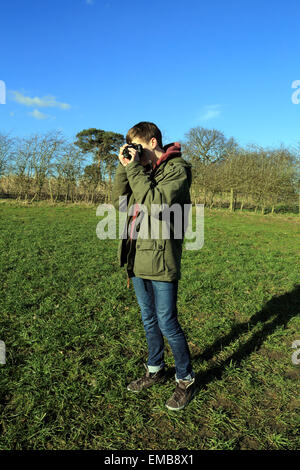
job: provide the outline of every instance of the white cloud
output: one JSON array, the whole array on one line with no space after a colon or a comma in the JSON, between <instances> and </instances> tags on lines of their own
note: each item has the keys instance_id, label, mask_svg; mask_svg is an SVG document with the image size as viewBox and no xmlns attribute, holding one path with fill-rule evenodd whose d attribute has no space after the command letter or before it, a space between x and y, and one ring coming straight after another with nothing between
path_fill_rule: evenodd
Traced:
<instances>
[{"instance_id":1,"label":"white cloud","mask_svg":"<svg viewBox=\"0 0 300 470\"><path fill-rule=\"evenodd\" d=\"M93 5L94 4L94 0L86 0L86 4L89 5Z\"/></svg>"},{"instance_id":2,"label":"white cloud","mask_svg":"<svg viewBox=\"0 0 300 470\"><path fill-rule=\"evenodd\" d=\"M204 111L201 114L199 118L201 120L205 121L210 120L216 117L218 117L221 113L221 109L222 105L218 104L213 104L215 105L208 105L204 107Z\"/></svg>"},{"instance_id":3,"label":"white cloud","mask_svg":"<svg viewBox=\"0 0 300 470\"><path fill-rule=\"evenodd\" d=\"M35 118L36 119L41 120L50 118L52 117L48 115L40 112L39 110L35 109L34 110L34 111L28 113L28 115L29 115Z\"/></svg>"},{"instance_id":4,"label":"white cloud","mask_svg":"<svg viewBox=\"0 0 300 470\"><path fill-rule=\"evenodd\" d=\"M13 96L13 100L20 104L22 104L26 106L45 107L56 107L65 110L70 108L71 106L67 103L60 102L56 101L55 97L50 95L45 96L41 98L40 97L36 97L30 98L32 97L25 96L21 93L17 91L12 91Z\"/></svg>"}]
</instances>

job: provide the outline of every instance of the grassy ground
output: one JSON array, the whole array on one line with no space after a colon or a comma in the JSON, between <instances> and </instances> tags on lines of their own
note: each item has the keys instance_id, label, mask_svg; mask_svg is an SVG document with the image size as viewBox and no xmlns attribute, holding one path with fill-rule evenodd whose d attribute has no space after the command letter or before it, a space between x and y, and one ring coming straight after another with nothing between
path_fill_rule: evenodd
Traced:
<instances>
[{"instance_id":1,"label":"grassy ground","mask_svg":"<svg viewBox=\"0 0 300 470\"><path fill-rule=\"evenodd\" d=\"M299 388L300 366L292 362L292 342L300 338L300 287L299 283L300 219L296 216L264 216L248 213L229 213L223 210L205 210L205 243L200 251L183 251L182 278L179 284L178 307L180 322L187 336L197 377L197 394L186 409L177 413L168 411L164 404L174 390L174 365L170 347L166 344L166 362L169 368L169 381L163 386L158 385L138 395L126 391L126 383L144 373L142 363L148 359L144 333L132 284L127 290L125 270L120 268L116 257L118 240L99 240L96 235L96 207L35 205L27 207L1 202L0 207L0 261L1 265L0 304L0 339L6 342L8 364L0 366L0 449L175 449L300 449L300 409Z\"/></svg>"}]
</instances>

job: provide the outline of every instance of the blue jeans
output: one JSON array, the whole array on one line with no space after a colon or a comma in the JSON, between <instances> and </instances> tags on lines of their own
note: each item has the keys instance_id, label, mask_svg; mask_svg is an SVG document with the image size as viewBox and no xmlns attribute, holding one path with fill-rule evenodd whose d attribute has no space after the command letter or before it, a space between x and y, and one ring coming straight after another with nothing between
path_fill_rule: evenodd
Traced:
<instances>
[{"instance_id":1,"label":"blue jeans","mask_svg":"<svg viewBox=\"0 0 300 470\"><path fill-rule=\"evenodd\" d=\"M164 341L163 336L165 336L172 350L175 362L176 374L176 379L190 380L195 377L192 368L190 354L186 339L177 318L177 304L178 281L169 282L165 281L156 281L148 280L137 277L131 277L140 309L148 346L148 368L150 372L156 372L165 366L164 359Z\"/></svg>"}]
</instances>

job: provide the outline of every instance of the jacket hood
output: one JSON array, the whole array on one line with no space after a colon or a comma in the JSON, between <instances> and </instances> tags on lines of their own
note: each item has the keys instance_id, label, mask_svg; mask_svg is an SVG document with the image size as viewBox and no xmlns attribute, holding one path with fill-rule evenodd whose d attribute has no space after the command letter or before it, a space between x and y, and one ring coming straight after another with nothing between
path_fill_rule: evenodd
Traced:
<instances>
[{"instance_id":1,"label":"jacket hood","mask_svg":"<svg viewBox=\"0 0 300 470\"><path fill-rule=\"evenodd\" d=\"M189 186L191 186L192 178L192 165L188 162L182 158L181 151L181 145L179 142L175 142L166 145L163 147L164 153L156 163L152 170L152 175L156 170L161 163L176 157L181 159L179 161L182 166L186 169Z\"/></svg>"},{"instance_id":2,"label":"jacket hood","mask_svg":"<svg viewBox=\"0 0 300 470\"><path fill-rule=\"evenodd\" d=\"M181 145L179 142L175 142L166 145L163 147L164 153L157 161L153 168L154 171L162 162L163 162L172 158L177 157L181 157Z\"/></svg>"}]
</instances>

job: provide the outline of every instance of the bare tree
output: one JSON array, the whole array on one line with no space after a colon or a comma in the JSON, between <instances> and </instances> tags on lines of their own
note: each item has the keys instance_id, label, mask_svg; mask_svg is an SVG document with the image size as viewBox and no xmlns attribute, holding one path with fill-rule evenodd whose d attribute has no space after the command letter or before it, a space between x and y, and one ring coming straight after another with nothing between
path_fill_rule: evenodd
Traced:
<instances>
[{"instance_id":1,"label":"bare tree","mask_svg":"<svg viewBox=\"0 0 300 470\"><path fill-rule=\"evenodd\" d=\"M53 167L57 176L57 183L58 181L56 200L61 195L62 189L65 195L65 201L70 200L73 202L76 196L77 186L77 182L78 182L83 170L83 163L86 158L84 154L80 149L76 148L74 144L68 143L64 143L61 147L59 154L56 156L56 160ZM53 199L53 193L52 196Z\"/></svg>"},{"instance_id":2,"label":"bare tree","mask_svg":"<svg viewBox=\"0 0 300 470\"><path fill-rule=\"evenodd\" d=\"M24 198L26 201L29 196L32 178L33 178L33 170L31 162L31 158L30 145L29 140L20 138L15 138L15 146L14 150L11 155L10 163L9 186L10 190L12 194L17 196L18 199Z\"/></svg>"},{"instance_id":3,"label":"bare tree","mask_svg":"<svg viewBox=\"0 0 300 470\"><path fill-rule=\"evenodd\" d=\"M7 167L8 161L11 154L13 150L13 141L9 136L9 134L6 134L0 133L0 177L3 175Z\"/></svg>"},{"instance_id":4,"label":"bare tree","mask_svg":"<svg viewBox=\"0 0 300 470\"><path fill-rule=\"evenodd\" d=\"M218 169L220 164L225 161L235 150L238 146L233 138L227 139L222 132L214 129L207 129L199 126L191 129L185 134L186 140L182 145L182 150L184 158L191 162L193 167L193 191L196 201L199 196L200 191L203 191L204 205L207 201L207 193L210 193L210 207L213 203L213 198L216 193L221 190L220 181L217 172L220 176Z\"/></svg>"}]
</instances>

